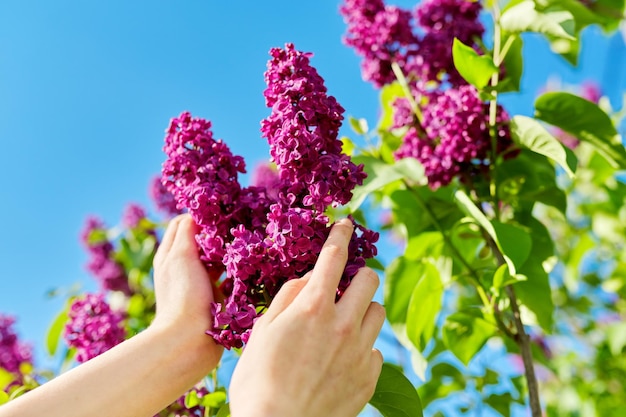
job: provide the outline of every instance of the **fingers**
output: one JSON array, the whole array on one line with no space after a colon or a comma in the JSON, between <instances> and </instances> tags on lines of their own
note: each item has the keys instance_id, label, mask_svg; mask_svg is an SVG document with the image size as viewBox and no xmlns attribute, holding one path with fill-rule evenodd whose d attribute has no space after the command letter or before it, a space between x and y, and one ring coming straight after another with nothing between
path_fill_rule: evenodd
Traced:
<instances>
[{"instance_id":1,"label":"fingers","mask_svg":"<svg viewBox=\"0 0 626 417\"><path fill-rule=\"evenodd\" d=\"M384 307L376 302L370 302L361 325L361 334L364 341L372 347L382 328L386 315Z\"/></svg>"},{"instance_id":2,"label":"fingers","mask_svg":"<svg viewBox=\"0 0 626 417\"><path fill-rule=\"evenodd\" d=\"M352 280L341 299L336 305L341 314L348 315L354 318L359 323L361 322L379 285L380 281L378 276L371 268L365 267L359 270Z\"/></svg>"},{"instance_id":3,"label":"fingers","mask_svg":"<svg viewBox=\"0 0 626 417\"><path fill-rule=\"evenodd\" d=\"M371 370L372 374L371 375L375 382L377 381L380 374L382 370L382 367L384 360L382 353L377 349L373 348L371 352Z\"/></svg>"},{"instance_id":4,"label":"fingers","mask_svg":"<svg viewBox=\"0 0 626 417\"><path fill-rule=\"evenodd\" d=\"M197 227L190 215L187 214L176 217L179 219L177 230L172 243L170 250L184 255L189 255L197 257L198 249L195 240L196 231Z\"/></svg>"},{"instance_id":5,"label":"fingers","mask_svg":"<svg viewBox=\"0 0 626 417\"><path fill-rule=\"evenodd\" d=\"M312 273L310 272L306 274L306 275L299 279L293 279L285 283L281 288L272 301L268 311L263 315L270 321L284 311L293 301L301 291L308 283Z\"/></svg>"},{"instance_id":6,"label":"fingers","mask_svg":"<svg viewBox=\"0 0 626 417\"><path fill-rule=\"evenodd\" d=\"M179 223L181 222L186 215L183 214L176 217L170 221L167 227L166 231L157 251L154 258L154 264L160 264L163 260L166 255L170 251L174 241L178 228Z\"/></svg>"},{"instance_id":7,"label":"fingers","mask_svg":"<svg viewBox=\"0 0 626 417\"><path fill-rule=\"evenodd\" d=\"M348 253L348 245L354 229L352 221L348 219L342 219L334 224L317 260L309 283L306 287L306 291L320 300L331 300L334 304L336 290L346 264Z\"/></svg>"}]
</instances>

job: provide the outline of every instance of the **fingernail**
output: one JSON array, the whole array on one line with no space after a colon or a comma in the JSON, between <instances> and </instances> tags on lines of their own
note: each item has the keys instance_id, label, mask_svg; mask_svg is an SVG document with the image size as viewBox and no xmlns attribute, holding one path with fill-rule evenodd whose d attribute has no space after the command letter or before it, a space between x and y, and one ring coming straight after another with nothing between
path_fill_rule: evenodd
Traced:
<instances>
[{"instance_id":1,"label":"fingernail","mask_svg":"<svg viewBox=\"0 0 626 417\"><path fill-rule=\"evenodd\" d=\"M337 221L338 224L342 224L348 226L354 227L354 224L352 220L348 218L343 218Z\"/></svg>"}]
</instances>

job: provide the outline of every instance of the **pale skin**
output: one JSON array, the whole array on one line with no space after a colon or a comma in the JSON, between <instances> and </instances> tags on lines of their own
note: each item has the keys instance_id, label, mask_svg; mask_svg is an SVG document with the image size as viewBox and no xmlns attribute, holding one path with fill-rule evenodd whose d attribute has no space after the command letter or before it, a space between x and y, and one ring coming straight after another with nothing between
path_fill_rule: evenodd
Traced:
<instances>
[{"instance_id":1,"label":"pale skin","mask_svg":"<svg viewBox=\"0 0 626 417\"><path fill-rule=\"evenodd\" d=\"M232 417L345 417L356 416L372 395L382 364L382 355L372 347L385 318L383 306L371 301L379 283L377 275L368 268L361 269L340 301L335 304L335 292L346 262L348 244L353 228L351 221L343 220L335 224L313 270L303 278L291 281L282 288L263 317L256 323L249 341L235 370L229 390ZM34 416L65 417L151 417L178 398L217 366L223 350L203 333L210 325L209 305L215 298L206 270L199 259L194 239L196 228L189 216L183 214L171 222L154 261L157 314L152 324L145 331L34 390L0 407L0 417Z\"/></svg>"}]
</instances>

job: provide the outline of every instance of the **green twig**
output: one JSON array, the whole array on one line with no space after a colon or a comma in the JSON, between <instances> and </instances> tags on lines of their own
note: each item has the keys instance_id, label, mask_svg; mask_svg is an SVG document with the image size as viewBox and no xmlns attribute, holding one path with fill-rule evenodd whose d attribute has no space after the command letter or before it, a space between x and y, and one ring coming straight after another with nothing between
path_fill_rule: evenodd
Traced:
<instances>
[{"instance_id":1,"label":"green twig","mask_svg":"<svg viewBox=\"0 0 626 417\"><path fill-rule=\"evenodd\" d=\"M422 209L426 212L436 229L441 233L445 243L449 247L453 254L453 256L457 258L470 273L470 277L476 288L479 296L484 305L491 311L491 303L481 283L478 275L474 269L469 264L456 247L450 238L439 223L435 214L422 198L417 191L412 188L404 179L403 182L406 187L416 198Z\"/></svg>"},{"instance_id":2,"label":"green twig","mask_svg":"<svg viewBox=\"0 0 626 417\"><path fill-rule=\"evenodd\" d=\"M395 76L399 83L403 91L406 98L408 99L412 109L421 127L423 121L423 116L421 110L414 97L411 91L407 81L400 67L396 62L392 62L391 66Z\"/></svg>"},{"instance_id":3,"label":"green twig","mask_svg":"<svg viewBox=\"0 0 626 417\"><path fill-rule=\"evenodd\" d=\"M538 385L534 368L529 335L526 332L522 320L516 295L512 285L507 285L505 289L509 298L513 312L513 321L517 332L513 335L510 331L506 332L518 345L522 356L529 394L529 400L532 417L542 417ZM504 257L492 238L485 234L485 238L495 257L499 266L506 264Z\"/></svg>"}]
</instances>

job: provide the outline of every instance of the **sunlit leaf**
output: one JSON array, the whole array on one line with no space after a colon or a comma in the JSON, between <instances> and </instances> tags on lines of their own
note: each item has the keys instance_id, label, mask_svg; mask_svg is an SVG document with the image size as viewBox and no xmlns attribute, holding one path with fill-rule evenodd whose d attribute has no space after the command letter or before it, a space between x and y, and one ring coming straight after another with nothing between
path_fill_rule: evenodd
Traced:
<instances>
[{"instance_id":1,"label":"sunlit leaf","mask_svg":"<svg viewBox=\"0 0 626 417\"><path fill-rule=\"evenodd\" d=\"M573 178L577 161L575 154L562 144L539 123L534 119L524 116L513 116L510 123L511 136L515 142L537 153L545 156L555 161Z\"/></svg>"},{"instance_id":2,"label":"sunlit leaf","mask_svg":"<svg viewBox=\"0 0 626 417\"><path fill-rule=\"evenodd\" d=\"M572 94L563 92L550 92L542 95L535 102L535 116L540 119L561 129L592 145L616 167L626 168L626 151L621 141L621 137L614 126L609 116L594 103Z\"/></svg>"},{"instance_id":3,"label":"sunlit leaf","mask_svg":"<svg viewBox=\"0 0 626 417\"><path fill-rule=\"evenodd\" d=\"M384 290L384 300L387 320L393 325L406 323L407 312L411 295L421 276L421 271L424 267L420 261L410 260L405 257L401 256L392 261L385 271Z\"/></svg>"},{"instance_id":4,"label":"sunlit leaf","mask_svg":"<svg viewBox=\"0 0 626 417\"><path fill-rule=\"evenodd\" d=\"M505 56L502 64L505 71L504 78L498 83L497 90L501 92L519 91L520 87L520 83L524 68L522 52L523 50L523 41L520 35L515 34L511 34L502 42L507 43L509 38L511 39L509 48Z\"/></svg>"},{"instance_id":5,"label":"sunlit leaf","mask_svg":"<svg viewBox=\"0 0 626 417\"><path fill-rule=\"evenodd\" d=\"M444 290L438 270L432 264L424 262L422 269L415 272L419 275L419 280L412 292L409 303L406 320L406 331L407 335L411 341L418 350L423 350L428 342L432 337L435 326L437 316L439 315L442 305L442 299Z\"/></svg>"},{"instance_id":6,"label":"sunlit leaf","mask_svg":"<svg viewBox=\"0 0 626 417\"><path fill-rule=\"evenodd\" d=\"M491 237L503 256L509 267L511 275L515 275L517 270L527 259L531 249L531 240L527 233L522 229L512 224L490 221L485 215L462 190L458 190L454 195L460 207L465 213L476 221L487 233Z\"/></svg>"},{"instance_id":7,"label":"sunlit leaf","mask_svg":"<svg viewBox=\"0 0 626 417\"><path fill-rule=\"evenodd\" d=\"M480 350L491 336L495 333L495 326L477 315L471 314L464 312L457 312L448 316L443 326L443 338L444 342L450 351L463 363L467 366L471 360Z\"/></svg>"},{"instance_id":8,"label":"sunlit leaf","mask_svg":"<svg viewBox=\"0 0 626 417\"><path fill-rule=\"evenodd\" d=\"M56 353L61 336L66 323L68 320L68 316L69 302L64 309L60 312L57 315L48 329L46 337L46 346L48 354L52 356Z\"/></svg>"},{"instance_id":9,"label":"sunlit leaf","mask_svg":"<svg viewBox=\"0 0 626 417\"><path fill-rule=\"evenodd\" d=\"M353 197L351 201L348 205L349 211L355 211L364 201L369 194L380 189L386 185L401 179L407 179L419 183L425 183L426 179L422 165L415 158L405 158L394 164L389 164L376 158L367 156L361 156L353 158L353 163L359 164L363 163L368 176L365 180L362 186L356 187L353 193Z\"/></svg>"},{"instance_id":10,"label":"sunlit leaf","mask_svg":"<svg viewBox=\"0 0 626 417\"><path fill-rule=\"evenodd\" d=\"M574 25L573 17L571 13L567 11L561 11L541 12L535 9L535 2L531 0L525 0L509 8L503 12L500 20L500 24L503 30L510 33L535 32L560 38L571 39L575 39L566 29L565 27L573 29Z\"/></svg>"},{"instance_id":11,"label":"sunlit leaf","mask_svg":"<svg viewBox=\"0 0 626 417\"><path fill-rule=\"evenodd\" d=\"M469 83L480 89L486 86L491 78L491 76L497 72L498 68L494 65L493 60L490 56L480 55L472 48L464 44L459 40L456 37L453 42L452 51L453 59L455 67L461 76Z\"/></svg>"}]
</instances>

